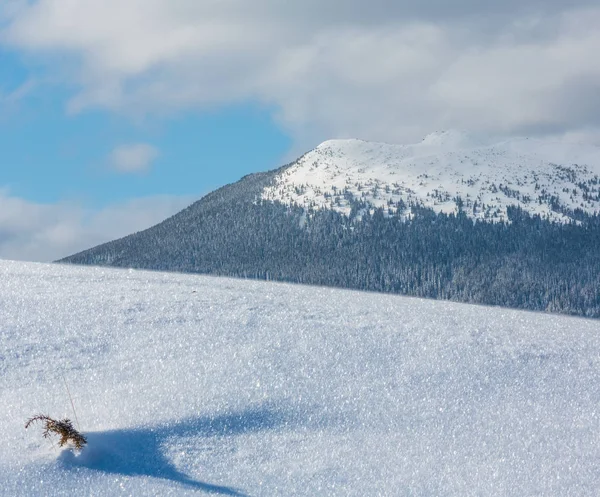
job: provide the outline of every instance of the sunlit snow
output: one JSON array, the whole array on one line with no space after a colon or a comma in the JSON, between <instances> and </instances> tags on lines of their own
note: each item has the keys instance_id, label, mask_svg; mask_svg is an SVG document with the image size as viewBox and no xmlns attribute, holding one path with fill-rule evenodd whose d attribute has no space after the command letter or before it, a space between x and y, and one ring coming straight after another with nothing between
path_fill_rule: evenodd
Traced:
<instances>
[{"instance_id":1,"label":"sunlit snow","mask_svg":"<svg viewBox=\"0 0 600 497\"><path fill-rule=\"evenodd\" d=\"M340 290L208 277L1 261L0 266L0 397L2 408L0 436L0 496L80 495L111 496L117 495L378 496L468 496L595 495L600 485L600 321ZM38 413L74 418L64 380L74 399L78 422L90 442L81 454L59 449L36 428L23 429L27 418Z\"/></svg>"},{"instance_id":2,"label":"sunlit snow","mask_svg":"<svg viewBox=\"0 0 600 497\"><path fill-rule=\"evenodd\" d=\"M416 145L393 145L355 140L331 140L323 143L277 175L274 184L263 191L263 199L318 209L329 208L345 214L350 214L350 199L361 200L373 207L383 207L386 213L397 213L396 203L401 200L407 204L415 203L438 212L457 213L460 205L469 218L491 221L507 220L507 206L518 206L530 213L555 221L565 222L574 217L571 213L578 209L589 214L600 213L600 146L557 139L512 139L501 141L460 131L432 133Z\"/></svg>"}]
</instances>

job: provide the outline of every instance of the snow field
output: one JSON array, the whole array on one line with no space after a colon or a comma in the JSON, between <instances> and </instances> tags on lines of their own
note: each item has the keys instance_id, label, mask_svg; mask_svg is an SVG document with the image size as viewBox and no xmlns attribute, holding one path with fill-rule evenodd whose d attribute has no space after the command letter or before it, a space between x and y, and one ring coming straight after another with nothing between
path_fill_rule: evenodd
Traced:
<instances>
[{"instance_id":1,"label":"snow field","mask_svg":"<svg viewBox=\"0 0 600 497\"><path fill-rule=\"evenodd\" d=\"M0 486L0 495L28 496L51 495L158 495L343 496L594 495L600 483L599 405L600 325L598 321L351 291L199 276L0 261ZM90 443L80 455L53 447L36 427L24 430L25 419L40 412L57 417L73 417L62 377L67 380L81 426Z\"/></svg>"}]
</instances>

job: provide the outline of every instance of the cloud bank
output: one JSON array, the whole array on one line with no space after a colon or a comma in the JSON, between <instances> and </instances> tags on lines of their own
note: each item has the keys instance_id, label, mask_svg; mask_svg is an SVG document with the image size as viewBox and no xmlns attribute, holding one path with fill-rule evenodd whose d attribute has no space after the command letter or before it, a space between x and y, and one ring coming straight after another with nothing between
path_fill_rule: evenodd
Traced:
<instances>
[{"instance_id":1,"label":"cloud bank","mask_svg":"<svg viewBox=\"0 0 600 497\"><path fill-rule=\"evenodd\" d=\"M45 204L34 203L12 195L9 191L0 189L0 259L6 259L49 262L97 245L149 227L161 221L192 203L192 198L169 196L158 196L136 199L120 204L111 205L95 212L73 203Z\"/></svg>"},{"instance_id":2,"label":"cloud bank","mask_svg":"<svg viewBox=\"0 0 600 497\"><path fill-rule=\"evenodd\" d=\"M600 143L600 65L596 61L600 48L600 6L597 0L369 0L309 0L285 2L275 0L0 0L0 47L16 51L46 77L15 88L0 89L0 114L4 115L35 86L57 83L72 93L66 111L76 113L98 108L130 116L168 116L192 109L203 110L256 101L274 110L276 120L295 138L294 155L328 138L352 137L396 143L412 143L434 130L458 128L504 135L563 134ZM0 257L34 260L51 260L152 225L192 201L168 197L136 200L93 213L78 205L44 205L31 203L0 191ZM119 172L138 173L148 169L159 152L147 144L126 144L113 151L109 164Z\"/></svg>"},{"instance_id":3,"label":"cloud bank","mask_svg":"<svg viewBox=\"0 0 600 497\"><path fill-rule=\"evenodd\" d=\"M132 114L171 113L192 107L204 108L252 100L277 108L277 118L299 141L347 136L396 142L414 141L432 130L457 127L509 134L534 134L580 132L600 127L600 65L593 62L600 50L600 8L596 0L507 0L501 3L494 0L374 0L369 3L357 0L300 1L180 0L38 0L32 3L13 1L4 12L3 43L36 57L67 84L78 87L68 106L75 113L94 106Z\"/></svg>"}]
</instances>

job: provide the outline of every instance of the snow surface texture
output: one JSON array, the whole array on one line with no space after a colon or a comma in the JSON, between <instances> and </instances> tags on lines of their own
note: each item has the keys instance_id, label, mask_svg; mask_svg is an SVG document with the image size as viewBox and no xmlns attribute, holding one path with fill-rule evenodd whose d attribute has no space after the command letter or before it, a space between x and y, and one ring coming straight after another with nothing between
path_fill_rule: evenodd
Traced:
<instances>
[{"instance_id":1,"label":"snow surface texture","mask_svg":"<svg viewBox=\"0 0 600 497\"><path fill-rule=\"evenodd\" d=\"M198 276L0 261L0 413L0 496L78 495L111 496L117 495L378 496L593 496L600 487L600 322L589 320L350 291ZM24 430L25 419L38 412L73 418L62 375L68 382L82 429L90 443L80 455L53 446L36 427Z\"/></svg>"},{"instance_id":2,"label":"snow surface texture","mask_svg":"<svg viewBox=\"0 0 600 497\"><path fill-rule=\"evenodd\" d=\"M568 212L580 209L590 214L600 212L600 146L549 139L513 139L499 142L486 137L478 137L461 131L446 131L431 134L417 145L393 145L355 140L333 140L325 142L279 174L274 185L264 189L263 199L319 209L329 208L345 214L350 214L349 198L362 200L374 207L382 207L392 214L398 212L395 203L401 200L408 204L412 202L432 209L437 212L458 213L457 197L461 198L463 211L471 218L492 221L507 220L506 207L512 205L519 206L528 212L555 221L566 222L573 216Z\"/></svg>"}]
</instances>

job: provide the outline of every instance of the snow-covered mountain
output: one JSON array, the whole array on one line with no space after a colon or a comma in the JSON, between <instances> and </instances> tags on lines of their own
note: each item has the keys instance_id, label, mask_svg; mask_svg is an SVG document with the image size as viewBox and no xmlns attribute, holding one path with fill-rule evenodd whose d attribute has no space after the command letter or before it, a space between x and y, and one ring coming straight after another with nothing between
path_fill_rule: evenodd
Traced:
<instances>
[{"instance_id":1,"label":"snow-covered mountain","mask_svg":"<svg viewBox=\"0 0 600 497\"><path fill-rule=\"evenodd\" d=\"M594 496L600 487L600 328L597 321L387 295L193 275L0 261L0 495L14 497L65 496L250 496L254 497L489 496ZM58 448L55 440L43 438L40 426L24 429L25 419L39 413L71 418L90 441L80 454Z\"/></svg>"},{"instance_id":2,"label":"snow-covered mountain","mask_svg":"<svg viewBox=\"0 0 600 497\"><path fill-rule=\"evenodd\" d=\"M178 214L149 229L66 258L61 262L212 274L397 293L416 296L600 317L600 217L595 215L600 209L600 147L542 139L493 140L456 131L429 135L422 143L405 147L352 140L326 142L294 162L273 171L249 175L211 193ZM447 215L461 210L461 216Z\"/></svg>"},{"instance_id":3,"label":"snow-covered mountain","mask_svg":"<svg viewBox=\"0 0 600 497\"><path fill-rule=\"evenodd\" d=\"M589 214L600 212L600 146L557 139L512 139L500 141L459 131L447 131L430 134L420 143L412 145L393 145L355 140L332 140L323 143L277 175L274 183L261 194L264 199L318 209L329 208L345 214L351 213L350 199L361 200L373 207L383 207L387 213L397 213L399 201L421 205L437 212L456 213L460 206L470 218L492 221L507 220L507 206L516 205L533 215L537 214L546 219L565 222L574 217L578 209ZM410 208L406 210L399 215L410 215Z\"/></svg>"}]
</instances>

